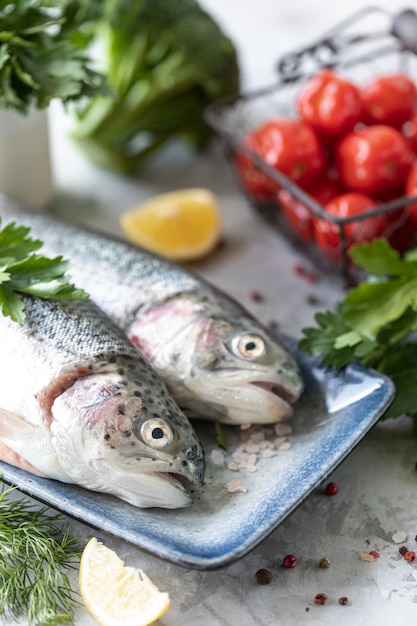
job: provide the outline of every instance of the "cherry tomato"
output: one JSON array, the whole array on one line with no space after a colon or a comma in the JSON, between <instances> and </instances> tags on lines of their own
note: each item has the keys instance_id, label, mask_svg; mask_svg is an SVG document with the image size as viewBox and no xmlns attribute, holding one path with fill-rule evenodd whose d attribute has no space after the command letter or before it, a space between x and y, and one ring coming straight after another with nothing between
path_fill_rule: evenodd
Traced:
<instances>
[{"instance_id":1,"label":"cherry tomato","mask_svg":"<svg viewBox=\"0 0 417 626\"><path fill-rule=\"evenodd\" d=\"M335 196L324 208L329 215L341 218L359 216L368 210L376 207L376 202L370 197L362 193L351 192ZM362 243L370 241L375 238L384 236L386 229L386 222L383 215L359 219L344 224L347 249L355 243ZM314 224L316 241L326 256L335 261L341 262L342 250L343 245L340 225L329 220L318 218Z\"/></svg>"},{"instance_id":2,"label":"cherry tomato","mask_svg":"<svg viewBox=\"0 0 417 626\"><path fill-rule=\"evenodd\" d=\"M262 202L274 199L279 186L273 179L263 172L260 168L256 166L252 159L246 153L237 153L234 159L234 164L240 178L242 185L246 191L254 200Z\"/></svg>"},{"instance_id":3,"label":"cherry tomato","mask_svg":"<svg viewBox=\"0 0 417 626\"><path fill-rule=\"evenodd\" d=\"M354 84L338 75L333 70L323 70L306 82L299 92L296 102L297 109L303 120L310 124L315 131L326 140L337 138L351 131L356 124L362 119L362 103L359 90Z\"/></svg>"},{"instance_id":4,"label":"cherry tomato","mask_svg":"<svg viewBox=\"0 0 417 626\"><path fill-rule=\"evenodd\" d=\"M417 161L414 162L411 168L405 184L405 194L409 197L413 196L417 196ZM413 234L417 231L417 202L416 202L409 205L403 210L407 211L408 216L407 218L407 222L411 227Z\"/></svg>"},{"instance_id":5,"label":"cherry tomato","mask_svg":"<svg viewBox=\"0 0 417 626\"><path fill-rule=\"evenodd\" d=\"M410 169L413 157L405 139L399 131L386 125L376 125L354 131L342 139L336 147L335 152L336 165L341 183L347 190L362 192L380 198L391 197L393 193L401 187Z\"/></svg>"},{"instance_id":6,"label":"cherry tomato","mask_svg":"<svg viewBox=\"0 0 417 626\"><path fill-rule=\"evenodd\" d=\"M404 206L403 208L393 212L392 219L392 233L389 239L392 246L400 251L404 251L415 245L417 238L417 202ZM414 161L405 183L405 196L417 196L417 161Z\"/></svg>"},{"instance_id":7,"label":"cherry tomato","mask_svg":"<svg viewBox=\"0 0 417 626\"><path fill-rule=\"evenodd\" d=\"M410 119L406 121L403 127L402 131L407 141L409 147L411 151L415 154L417 154L417 113L410 118Z\"/></svg>"},{"instance_id":8,"label":"cherry tomato","mask_svg":"<svg viewBox=\"0 0 417 626\"><path fill-rule=\"evenodd\" d=\"M378 77L360 90L364 110L365 122L372 124L384 124L392 126L398 129L408 120L410 119L417 108L417 88L413 81L407 76L400 73Z\"/></svg>"},{"instance_id":9,"label":"cherry tomato","mask_svg":"<svg viewBox=\"0 0 417 626\"><path fill-rule=\"evenodd\" d=\"M266 164L280 171L302 187L312 183L323 171L325 167L325 161L324 152L314 131L302 121L289 118L276 118L265 123L247 136L244 143L260 156Z\"/></svg>"},{"instance_id":10,"label":"cherry tomato","mask_svg":"<svg viewBox=\"0 0 417 626\"><path fill-rule=\"evenodd\" d=\"M417 161L414 161L407 177L405 185L405 191L406 195L411 196L417 195Z\"/></svg>"},{"instance_id":11,"label":"cherry tomato","mask_svg":"<svg viewBox=\"0 0 417 626\"><path fill-rule=\"evenodd\" d=\"M310 241L314 241L314 220L315 214L311 209L296 198L287 190L283 189L278 192L278 202L281 209L292 228L299 236L306 240ZM340 190L335 182L324 178L305 190L309 195L321 205L325 205L334 197L340 193Z\"/></svg>"}]
</instances>

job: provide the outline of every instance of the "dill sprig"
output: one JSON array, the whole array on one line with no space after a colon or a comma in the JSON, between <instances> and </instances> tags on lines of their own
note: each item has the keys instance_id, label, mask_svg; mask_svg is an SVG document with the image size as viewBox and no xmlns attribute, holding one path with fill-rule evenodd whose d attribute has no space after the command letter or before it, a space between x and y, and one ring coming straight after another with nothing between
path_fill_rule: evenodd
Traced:
<instances>
[{"instance_id":1,"label":"dill sprig","mask_svg":"<svg viewBox=\"0 0 417 626\"><path fill-rule=\"evenodd\" d=\"M41 625L50 626L57 624L72 624L77 600L71 586L67 571L78 566L81 556L81 550L77 539L70 538L68 531L64 533L57 522L62 518L59 514L51 515L46 507L40 508L23 499L12 500L9 495L16 489L12 487L0 491L0 617L11 617L15 619L27 614L29 626Z\"/></svg>"}]
</instances>

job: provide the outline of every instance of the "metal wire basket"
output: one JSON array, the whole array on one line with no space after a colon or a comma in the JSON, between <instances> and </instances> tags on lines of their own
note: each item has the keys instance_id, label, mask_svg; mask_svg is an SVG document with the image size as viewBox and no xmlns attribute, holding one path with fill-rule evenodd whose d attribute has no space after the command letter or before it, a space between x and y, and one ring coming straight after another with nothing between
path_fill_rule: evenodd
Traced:
<instances>
[{"instance_id":1,"label":"metal wire basket","mask_svg":"<svg viewBox=\"0 0 417 626\"><path fill-rule=\"evenodd\" d=\"M336 26L311 45L283 56L277 64L278 79L273 85L217 102L206 110L206 120L220 139L243 193L247 195L256 212L287 237L293 244L313 261L318 269L342 280L348 285L355 284L363 278L359 269L354 266L348 251L354 241L349 236L349 224L355 223L359 227L370 217L389 214L387 229L382 235L403 252L417 243L417 233L407 233L407 238L395 236L409 228L408 217L417 200L417 196L403 196L378 203L377 207L366 211L354 217L344 218L331 216L323 206L282 172L270 166L244 144L245 136L264 122L278 116L296 117L295 100L302 84L320 69L331 68L359 85L375 77L394 72L405 73L417 83L417 15L413 9L405 9L394 15L377 7L367 7ZM242 177L238 161L242 156L252 162L255 172L271 181L301 208L303 213L290 219L277 193L272 197L264 198L254 192ZM308 228L309 221L314 219L327 220L338 233L338 249L330 258L317 243ZM399 247L395 241L402 241Z\"/></svg>"}]
</instances>

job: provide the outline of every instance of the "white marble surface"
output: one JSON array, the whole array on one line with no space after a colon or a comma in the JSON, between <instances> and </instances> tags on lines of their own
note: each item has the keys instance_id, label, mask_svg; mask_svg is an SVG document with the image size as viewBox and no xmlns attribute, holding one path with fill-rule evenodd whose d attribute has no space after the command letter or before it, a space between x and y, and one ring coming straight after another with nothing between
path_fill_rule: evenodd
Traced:
<instances>
[{"instance_id":1,"label":"white marble surface","mask_svg":"<svg viewBox=\"0 0 417 626\"><path fill-rule=\"evenodd\" d=\"M389 626L414 623L417 615L417 562L409 564L400 556L391 536L397 531L406 531L408 548L417 549L417 492L417 440L411 437L410 423L405 420L377 425L332 476L341 489L336 497L325 497L319 489L276 531L248 556L232 566L213 572L198 572L168 564L72 521L72 533L88 539L93 533L116 551L130 565L143 568L161 589L169 591L172 599L171 607L160 621L160 626L289 626L297 624ZM195 156L185 152L167 153L135 179L124 179L96 168L86 161L67 137L67 121L59 106L54 106L51 117L51 133L56 191L54 210L110 232L120 233L118 219L120 213L155 193L182 187L207 186L217 194L222 212L226 247L194 267L203 275L238 299L266 323L275 320L284 332L299 338L301 329L312 322L315 310L333 306L342 293L340 288L322 277L313 285L294 272L294 265L301 259L286 242L257 219L238 190L218 148L214 145L207 154ZM277 56L314 39L324 30L366 3L352 0L348 4L323 0L205 0L201 3L216 16L236 42L240 55L245 87L258 87L271 81ZM263 566L273 571L273 580L267 587L254 583L254 573ZM95 622L81 607L76 614L76 626L92 626ZM283 556L289 553L297 555L299 563L292 571L281 566ZM360 553L378 549L380 558L371 563L361 561ZM326 593L329 599L325 606L315 606L313 599L318 592ZM255 287L265 296L261 303L251 301L249 293ZM385 0L379 5L397 10L401 5L397 0ZM319 569L318 560L326 555L331 561L330 569ZM342 596L348 596L348 605L340 606L337 599ZM311 305L310 294L319 300L316 306Z\"/></svg>"}]
</instances>

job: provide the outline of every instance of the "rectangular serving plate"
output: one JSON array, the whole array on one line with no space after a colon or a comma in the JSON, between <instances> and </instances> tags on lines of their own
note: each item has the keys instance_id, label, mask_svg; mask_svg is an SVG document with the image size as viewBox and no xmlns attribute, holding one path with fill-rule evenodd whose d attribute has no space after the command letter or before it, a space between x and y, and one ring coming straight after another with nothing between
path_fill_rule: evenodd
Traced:
<instances>
[{"instance_id":1,"label":"rectangular serving plate","mask_svg":"<svg viewBox=\"0 0 417 626\"><path fill-rule=\"evenodd\" d=\"M195 422L194 426L205 449L207 464L205 485L193 489L194 502L189 508L174 510L137 508L111 496L97 493L72 485L37 477L0 461L0 471L5 482L16 486L24 493L93 528L127 542L158 557L186 567L203 570L217 569L230 564L245 556L271 533L328 477L379 419L394 397L394 386L387 377L357 365L338 371L320 365L317 361L296 350L294 342L280 336L299 361L306 384L305 391L295 407L294 415L290 421L292 431L283 450L279 448L271 458L259 458L254 472L240 470L238 474L223 465L219 466L212 461L212 451L219 450L214 424L206 422ZM229 455L241 445L243 432L239 427L223 426ZM226 485L235 478L240 478L248 492L229 493Z\"/></svg>"}]
</instances>

